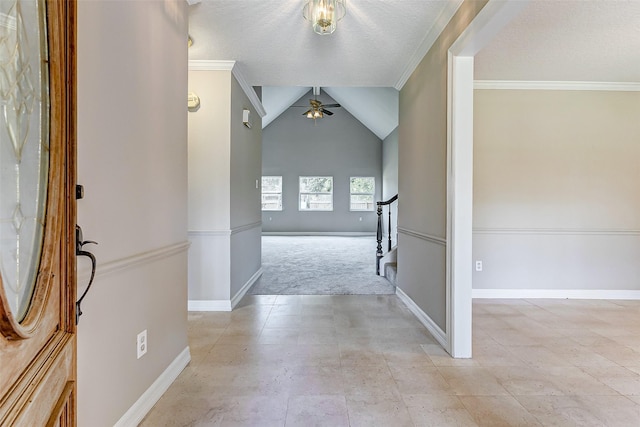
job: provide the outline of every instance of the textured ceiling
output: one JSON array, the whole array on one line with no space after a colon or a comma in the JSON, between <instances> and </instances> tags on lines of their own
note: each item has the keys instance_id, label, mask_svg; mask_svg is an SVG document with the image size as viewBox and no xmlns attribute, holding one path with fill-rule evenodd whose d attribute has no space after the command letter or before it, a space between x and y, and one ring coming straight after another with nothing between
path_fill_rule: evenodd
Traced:
<instances>
[{"instance_id":1,"label":"textured ceiling","mask_svg":"<svg viewBox=\"0 0 640 427\"><path fill-rule=\"evenodd\" d=\"M601 82L640 82L640 0L598 0L564 1L534 0L529 3L520 14L505 27L488 46L475 56L475 78L481 80L560 81Z\"/></svg>"},{"instance_id":2,"label":"textured ceiling","mask_svg":"<svg viewBox=\"0 0 640 427\"><path fill-rule=\"evenodd\" d=\"M319 86L383 140L397 125L397 92L392 87L400 88L461 0L347 0L347 13L334 35L316 36L302 16L303 0L201 0L187 0L194 5L189 7L189 31L195 42L188 52L191 60L235 60L249 85L264 86L262 100L267 113L262 126L267 125L313 86ZM475 78L479 80L640 82L640 0L531 0L521 13L500 32L475 58Z\"/></svg>"},{"instance_id":3,"label":"textured ceiling","mask_svg":"<svg viewBox=\"0 0 640 427\"><path fill-rule=\"evenodd\" d=\"M458 4L459 0L443 1L407 0L347 0L347 14L339 23L335 33L322 36L313 33L310 25L302 16L303 0L205 0L189 7L189 31L195 43L189 50L189 58L193 60L235 60L241 67L248 83L255 86L374 86L393 87L401 79L406 68L419 53L421 44L442 13Z\"/></svg>"}]
</instances>

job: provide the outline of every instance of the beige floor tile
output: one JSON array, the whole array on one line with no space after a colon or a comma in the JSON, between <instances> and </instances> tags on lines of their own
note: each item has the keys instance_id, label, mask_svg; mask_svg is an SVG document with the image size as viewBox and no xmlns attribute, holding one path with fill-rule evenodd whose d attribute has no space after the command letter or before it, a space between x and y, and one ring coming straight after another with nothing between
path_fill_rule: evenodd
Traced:
<instances>
[{"instance_id":1,"label":"beige floor tile","mask_svg":"<svg viewBox=\"0 0 640 427\"><path fill-rule=\"evenodd\" d=\"M358 395L348 395L346 398L350 423L350 427L413 427L414 425L404 402L400 396Z\"/></svg>"},{"instance_id":2,"label":"beige floor tile","mask_svg":"<svg viewBox=\"0 0 640 427\"><path fill-rule=\"evenodd\" d=\"M343 375L346 395L371 395L393 397L399 396L398 388L386 365L384 366L344 366L340 369Z\"/></svg>"},{"instance_id":3,"label":"beige floor tile","mask_svg":"<svg viewBox=\"0 0 640 427\"><path fill-rule=\"evenodd\" d=\"M524 427L541 426L534 416L529 413L513 396L460 396L460 399L477 424L484 427Z\"/></svg>"},{"instance_id":4,"label":"beige floor tile","mask_svg":"<svg viewBox=\"0 0 640 427\"><path fill-rule=\"evenodd\" d=\"M341 348L340 351L340 357L341 365L346 367L351 366L369 366L386 367L386 360L382 351L374 349L363 349Z\"/></svg>"},{"instance_id":5,"label":"beige floor tile","mask_svg":"<svg viewBox=\"0 0 640 427\"><path fill-rule=\"evenodd\" d=\"M639 418L640 392L640 301L519 300L474 300L474 359L452 359L396 296L256 296L246 299L231 313L189 313L188 332L192 361L144 420L142 426L233 426L350 425L359 426L485 425L630 426Z\"/></svg>"},{"instance_id":6,"label":"beige floor tile","mask_svg":"<svg viewBox=\"0 0 640 427\"><path fill-rule=\"evenodd\" d=\"M586 406L590 407L592 411L603 424L608 427L626 427L636 425L640 425L640 405L622 396L581 396L580 401Z\"/></svg>"},{"instance_id":7,"label":"beige floor tile","mask_svg":"<svg viewBox=\"0 0 640 427\"><path fill-rule=\"evenodd\" d=\"M334 367L320 366L302 366L288 370L290 385L288 390L291 395L296 395L300 396L307 395L345 395L345 382L341 370Z\"/></svg>"},{"instance_id":8,"label":"beige floor tile","mask_svg":"<svg viewBox=\"0 0 640 427\"><path fill-rule=\"evenodd\" d=\"M573 427L598 426L605 427L601 420L597 417L593 410L582 402L579 397L573 396L515 396L518 401L545 427Z\"/></svg>"},{"instance_id":9,"label":"beige floor tile","mask_svg":"<svg viewBox=\"0 0 640 427\"><path fill-rule=\"evenodd\" d=\"M454 426L468 426L470 427L478 425L457 396L437 395L405 395L403 398L407 406L410 415L416 426L427 427Z\"/></svg>"},{"instance_id":10,"label":"beige floor tile","mask_svg":"<svg viewBox=\"0 0 640 427\"><path fill-rule=\"evenodd\" d=\"M420 345L415 343L400 346L394 345L385 346L385 347L382 351L383 356L390 368L396 367L415 368L423 368L435 366L429 357Z\"/></svg>"},{"instance_id":11,"label":"beige floor tile","mask_svg":"<svg viewBox=\"0 0 640 427\"><path fill-rule=\"evenodd\" d=\"M397 366L391 365L390 371L401 394L411 395L418 394L432 394L430 395L444 394L449 395L455 393L443 377L437 368L433 367L425 367L419 366L415 367Z\"/></svg>"},{"instance_id":12,"label":"beige floor tile","mask_svg":"<svg viewBox=\"0 0 640 427\"><path fill-rule=\"evenodd\" d=\"M316 395L314 396L293 396L289 400L285 427L349 427L349 419L345 396L325 395Z\"/></svg>"},{"instance_id":13,"label":"beige floor tile","mask_svg":"<svg viewBox=\"0 0 640 427\"><path fill-rule=\"evenodd\" d=\"M619 394L615 390L596 378L588 374L579 368L575 367L544 367L539 370L545 377L550 379L557 388L567 395L595 395L599 396L608 395L615 395Z\"/></svg>"},{"instance_id":14,"label":"beige floor tile","mask_svg":"<svg viewBox=\"0 0 640 427\"><path fill-rule=\"evenodd\" d=\"M492 370L482 367L437 367L438 370L449 385L454 394L459 395L483 396L498 395L508 395L509 393L499 382L497 377Z\"/></svg>"},{"instance_id":15,"label":"beige floor tile","mask_svg":"<svg viewBox=\"0 0 640 427\"><path fill-rule=\"evenodd\" d=\"M541 368L524 366L518 367L494 367L490 368L500 384L512 395L560 395L564 394L562 390Z\"/></svg>"}]
</instances>

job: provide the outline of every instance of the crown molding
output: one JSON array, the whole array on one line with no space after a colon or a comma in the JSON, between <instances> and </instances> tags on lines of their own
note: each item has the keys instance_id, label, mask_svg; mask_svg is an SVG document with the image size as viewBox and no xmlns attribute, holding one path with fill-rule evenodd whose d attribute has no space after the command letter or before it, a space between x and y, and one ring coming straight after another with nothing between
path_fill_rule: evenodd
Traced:
<instances>
[{"instance_id":1,"label":"crown molding","mask_svg":"<svg viewBox=\"0 0 640 427\"><path fill-rule=\"evenodd\" d=\"M449 0L446 5L427 34L413 54L400 77L394 86L394 89L401 90L422 60L427 53L431 48L442 32L453 17L463 2L463 0Z\"/></svg>"},{"instance_id":2,"label":"crown molding","mask_svg":"<svg viewBox=\"0 0 640 427\"><path fill-rule=\"evenodd\" d=\"M188 70L192 71L231 71L258 114L262 118L266 115L266 111L255 91L251 85L247 82L236 61L228 60L189 60Z\"/></svg>"},{"instance_id":3,"label":"crown molding","mask_svg":"<svg viewBox=\"0 0 640 427\"><path fill-rule=\"evenodd\" d=\"M518 81L496 80L474 80L474 89L481 90L552 90L595 91L627 91L631 92L640 91L640 83L634 82L624 83L626 82L599 82L577 81Z\"/></svg>"}]
</instances>

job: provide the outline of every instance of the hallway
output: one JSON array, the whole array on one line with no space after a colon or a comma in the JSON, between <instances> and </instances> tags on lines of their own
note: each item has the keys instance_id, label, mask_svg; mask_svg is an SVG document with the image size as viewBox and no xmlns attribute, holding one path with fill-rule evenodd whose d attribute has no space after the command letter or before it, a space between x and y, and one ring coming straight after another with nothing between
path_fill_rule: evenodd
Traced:
<instances>
[{"instance_id":1,"label":"hallway","mask_svg":"<svg viewBox=\"0 0 640 427\"><path fill-rule=\"evenodd\" d=\"M474 359L456 360L450 358L395 295L379 296L247 296L232 313L189 313L189 337L192 361L144 420L142 426L417 426L526 426L554 425L571 426L631 426L640 418L640 301L519 300L475 300L474 305Z\"/></svg>"}]
</instances>

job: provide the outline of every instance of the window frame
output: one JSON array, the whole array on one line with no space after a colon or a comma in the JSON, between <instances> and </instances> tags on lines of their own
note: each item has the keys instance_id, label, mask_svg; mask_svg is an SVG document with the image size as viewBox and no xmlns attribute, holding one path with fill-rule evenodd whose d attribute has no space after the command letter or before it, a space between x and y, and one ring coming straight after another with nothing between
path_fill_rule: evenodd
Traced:
<instances>
[{"instance_id":1,"label":"window frame","mask_svg":"<svg viewBox=\"0 0 640 427\"><path fill-rule=\"evenodd\" d=\"M274 175L261 176L261 211L265 212L274 211L283 211L283 176ZM264 184L263 182L264 178L279 178L279 182L280 192L270 191L265 192L264 188ZM271 209L264 209L264 195L279 195L279 208Z\"/></svg>"},{"instance_id":2,"label":"window frame","mask_svg":"<svg viewBox=\"0 0 640 427\"><path fill-rule=\"evenodd\" d=\"M349 179L349 210L352 212L371 212L375 211L375 199L376 181L375 176L351 176ZM373 188L371 193L353 192L351 185L353 178L367 178L373 180ZM371 196L371 208L359 209L354 209L353 205L352 196L366 196Z\"/></svg>"},{"instance_id":3,"label":"window frame","mask_svg":"<svg viewBox=\"0 0 640 427\"><path fill-rule=\"evenodd\" d=\"M334 176L307 175L305 176L299 176L298 201L298 212L330 212L334 211ZM330 179L331 183L331 192L302 192L302 180L306 178L321 178ZM326 209L307 209L302 207L302 203L303 195L330 195L330 208Z\"/></svg>"}]
</instances>

